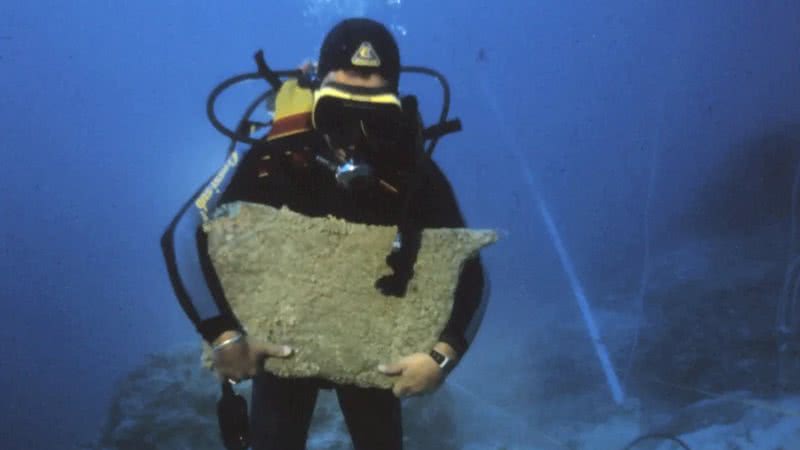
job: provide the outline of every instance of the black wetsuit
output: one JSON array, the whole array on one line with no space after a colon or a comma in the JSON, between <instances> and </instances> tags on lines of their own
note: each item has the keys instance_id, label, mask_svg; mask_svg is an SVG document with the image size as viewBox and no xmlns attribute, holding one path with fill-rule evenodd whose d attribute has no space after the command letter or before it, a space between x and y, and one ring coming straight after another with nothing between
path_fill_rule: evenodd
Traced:
<instances>
[{"instance_id":1,"label":"black wetsuit","mask_svg":"<svg viewBox=\"0 0 800 450\"><path fill-rule=\"evenodd\" d=\"M339 187L329 170L311 162L299 163L291 158L272 158L268 170L263 167L266 148L255 147L251 150L232 154L223 170L209 181L216 189L202 191L183 209L162 238L162 244L171 278L181 305L204 338L210 342L225 330L241 328L228 308L218 279L210 262L205 235L199 227L207 214L196 206L212 206L237 201L254 202L279 207L284 206L311 217L333 216L356 223L396 225L402 208L401 196L379 188L352 192ZM379 449L390 450L402 448L400 404L390 390L368 389L330 384L314 379L284 379L265 373L254 379L251 432L254 450L291 450L304 448L318 388L334 387L356 449ZM465 224L448 181L434 162L427 159L421 165L418 187L409 205L408 218L420 228L464 227ZM483 272L479 258L474 258L465 264L456 292L452 314L440 338L463 356L469 344L468 328L483 299ZM216 193L220 194L218 201L205 202Z\"/></svg>"}]
</instances>

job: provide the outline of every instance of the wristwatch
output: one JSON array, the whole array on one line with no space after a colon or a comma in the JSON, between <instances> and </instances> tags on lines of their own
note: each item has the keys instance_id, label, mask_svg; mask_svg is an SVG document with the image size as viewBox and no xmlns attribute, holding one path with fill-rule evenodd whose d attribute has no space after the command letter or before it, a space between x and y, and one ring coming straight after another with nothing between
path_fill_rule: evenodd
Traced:
<instances>
[{"instance_id":1,"label":"wristwatch","mask_svg":"<svg viewBox=\"0 0 800 450\"><path fill-rule=\"evenodd\" d=\"M435 350L431 350L429 354L434 360L437 364L445 373L449 373L453 369L455 365L455 361L451 359L445 355Z\"/></svg>"}]
</instances>

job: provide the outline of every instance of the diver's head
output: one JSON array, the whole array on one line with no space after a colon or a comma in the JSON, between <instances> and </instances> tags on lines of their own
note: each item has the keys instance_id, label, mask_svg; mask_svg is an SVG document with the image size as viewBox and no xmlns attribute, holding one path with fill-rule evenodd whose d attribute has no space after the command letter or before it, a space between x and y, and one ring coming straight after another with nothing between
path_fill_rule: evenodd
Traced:
<instances>
[{"instance_id":1,"label":"diver's head","mask_svg":"<svg viewBox=\"0 0 800 450\"><path fill-rule=\"evenodd\" d=\"M398 93L399 78L401 67L397 43L385 26L373 20L362 18L352 18L338 23L326 36L321 47L317 71L320 84L314 95L312 124L325 140L328 153L317 155L317 160L333 171L339 184L347 188L368 188L378 182L390 191L397 192L396 188L382 178L403 169L397 162L399 153L406 154L407 122Z\"/></svg>"},{"instance_id":2,"label":"diver's head","mask_svg":"<svg viewBox=\"0 0 800 450\"><path fill-rule=\"evenodd\" d=\"M325 38L321 47L317 72L321 80L364 87L387 87L396 92L398 88L401 64L398 46L393 36L385 26L373 20L364 18L350 18L342 21L332 28Z\"/></svg>"}]
</instances>

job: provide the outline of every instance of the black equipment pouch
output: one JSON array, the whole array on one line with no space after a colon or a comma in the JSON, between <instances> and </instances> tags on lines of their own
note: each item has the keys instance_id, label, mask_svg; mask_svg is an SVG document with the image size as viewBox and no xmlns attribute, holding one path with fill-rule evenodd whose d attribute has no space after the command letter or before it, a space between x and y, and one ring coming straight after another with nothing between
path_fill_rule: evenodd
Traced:
<instances>
[{"instance_id":1,"label":"black equipment pouch","mask_svg":"<svg viewBox=\"0 0 800 450\"><path fill-rule=\"evenodd\" d=\"M226 381L221 384L222 391L222 395L217 404L218 421L224 446L228 450L245 450L250 447L249 438L249 420L246 400L240 395L235 393L231 385Z\"/></svg>"}]
</instances>

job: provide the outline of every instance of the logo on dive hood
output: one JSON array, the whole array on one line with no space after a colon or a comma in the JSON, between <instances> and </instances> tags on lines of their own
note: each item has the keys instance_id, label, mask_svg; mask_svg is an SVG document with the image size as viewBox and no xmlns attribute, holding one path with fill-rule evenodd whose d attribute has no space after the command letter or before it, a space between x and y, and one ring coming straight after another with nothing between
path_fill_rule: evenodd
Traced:
<instances>
[{"instance_id":1,"label":"logo on dive hood","mask_svg":"<svg viewBox=\"0 0 800 450\"><path fill-rule=\"evenodd\" d=\"M381 64L380 58L370 42L366 41L360 44L360 46L353 55L350 62L355 66L360 67L379 67Z\"/></svg>"}]
</instances>

